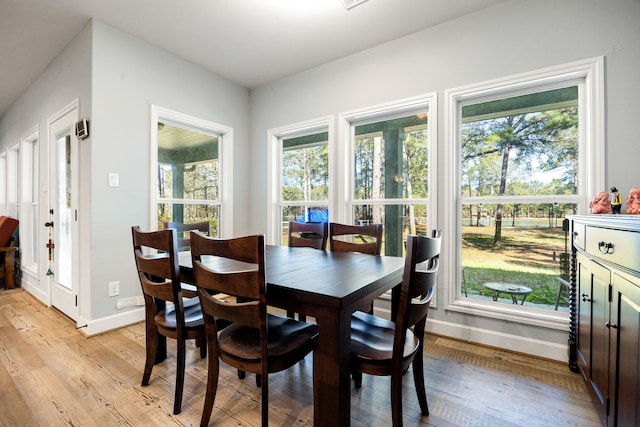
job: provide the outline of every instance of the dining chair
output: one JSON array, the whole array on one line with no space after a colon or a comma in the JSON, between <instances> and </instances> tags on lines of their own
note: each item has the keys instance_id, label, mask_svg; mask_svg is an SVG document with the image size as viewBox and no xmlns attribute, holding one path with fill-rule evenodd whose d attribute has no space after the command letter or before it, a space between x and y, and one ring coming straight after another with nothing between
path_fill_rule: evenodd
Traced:
<instances>
[{"instance_id":1,"label":"dining chair","mask_svg":"<svg viewBox=\"0 0 640 427\"><path fill-rule=\"evenodd\" d=\"M302 223L294 221L289 221L288 247L308 247L323 250L325 249L328 236L328 224L325 222L310 222Z\"/></svg>"},{"instance_id":2,"label":"dining chair","mask_svg":"<svg viewBox=\"0 0 640 427\"><path fill-rule=\"evenodd\" d=\"M329 223L329 229L330 235L329 242L331 251L344 252L357 252L374 255L381 255L382 235L383 228L382 224L358 225L350 225L335 223Z\"/></svg>"},{"instance_id":3,"label":"dining chair","mask_svg":"<svg viewBox=\"0 0 640 427\"><path fill-rule=\"evenodd\" d=\"M328 237L328 223L324 222L312 222L302 223L293 221L289 221L288 247L308 247L321 250L325 250ZM287 316L294 319L295 312L291 310L287 310ZM299 313L297 318L301 321L306 321L306 315Z\"/></svg>"},{"instance_id":4,"label":"dining chair","mask_svg":"<svg viewBox=\"0 0 640 427\"><path fill-rule=\"evenodd\" d=\"M381 251L383 226L381 224L359 225L350 225L335 223L330 223L329 227L330 233L330 237L329 242L331 251L342 252L357 252L372 255L380 255ZM368 314L373 314L373 303L367 309Z\"/></svg>"},{"instance_id":5,"label":"dining chair","mask_svg":"<svg viewBox=\"0 0 640 427\"><path fill-rule=\"evenodd\" d=\"M185 223L164 221L163 225L165 229L172 228L176 230L178 238L178 250L184 250L190 246L190 242L189 237L190 231L197 231L202 233L208 236L210 235L210 223L207 221L191 223Z\"/></svg>"},{"instance_id":6,"label":"dining chair","mask_svg":"<svg viewBox=\"0 0 640 427\"><path fill-rule=\"evenodd\" d=\"M385 376L391 376L391 392L392 422L394 427L402 427L402 376L412 366L414 382L422 415L429 415L424 382L423 361L423 353L425 325L429 307L436 283L441 242L441 233L435 230L430 237L408 235L407 240L407 252L395 322L357 311L352 315L351 330L351 370L356 389L360 389L362 385L362 374Z\"/></svg>"},{"instance_id":7,"label":"dining chair","mask_svg":"<svg viewBox=\"0 0 640 427\"><path fill-rule=\"evenodd\" d=\"M185 366L186 340L196 339L196 343L200 348L200 357L205 359L207 350L205 343L206 335L203 316L198 298L184 299L181 287L179 266L177 254L177 238L175 229L144 232L137 226L132 226L134 256L145 302L146 358L142 382L142 386L148 386L154 364L159 362L166 357L158 352L158 348L165 345L160 336L175 339L177 343L177 362L174 405L174 414L181 413Z\"/></svg>"},{"instance_id":8,"label":"dining chair","mask_svg":"<svg viewBox=\"0 0 640 427\"><path fill-rule=\"evenodd\" d=\"M219 360L239 370L254 373L260 379L262 407L262 426L268 426L268 374L284 370L294 365L312 351L318 331L317 325L307 323L267 313L264 236L257 235L228 239L216 239L194 233L190 235L193 271L204 317L209 351L206 395L200 426L208 425L216 395L219 373ZM219 332L216 319L223 319L233 323ZM211 290L228 295L231 299L219 299Z\"/></svg>"}]
</instances>

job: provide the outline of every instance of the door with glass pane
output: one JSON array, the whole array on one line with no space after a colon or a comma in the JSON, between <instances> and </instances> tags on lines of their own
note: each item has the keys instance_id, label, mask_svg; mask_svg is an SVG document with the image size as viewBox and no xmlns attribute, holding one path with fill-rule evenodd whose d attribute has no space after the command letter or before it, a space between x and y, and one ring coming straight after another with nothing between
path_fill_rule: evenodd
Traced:
<instances>
[{"instance_id":1,"label":"door with glass pane","mask_svg":"<svg viewBox=\"0 0 640 427\"><path fill-rule=\"evenodd\" d=\"M45 274L50 279L51 289L52 305L76 321L78 315L77 298L78 293L76 267L77 263L76 238L76 222L77 144L77 140L73 132L73 125L77 116L77 110L74 108L50 124L50 136L49 147L50 165L49 188L50 193L48 218L44 224L47 231L48 268Z\"/></svg>"}]
</instances>

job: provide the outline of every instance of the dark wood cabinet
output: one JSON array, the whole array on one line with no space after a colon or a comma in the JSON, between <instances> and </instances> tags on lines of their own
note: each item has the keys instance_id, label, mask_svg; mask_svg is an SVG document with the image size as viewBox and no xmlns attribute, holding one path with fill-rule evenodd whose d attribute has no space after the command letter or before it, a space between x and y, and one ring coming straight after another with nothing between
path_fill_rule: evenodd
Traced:
<instances>
[{"instance_id":1,"label":"dark wood cabinet","mask_svg":"<svg viewBox=\"0 0 640 427\"><path fill-rule=\"evenodd\" d=\"M604 215L588 216L570 216L573 241L572 283L575 301L572 320L575 324L575 351L569 354L577 359L569 364L575 364L585 381L604 426L636 426L640 425L640 281L640 217Z\"/></svg>"}]
</instances>

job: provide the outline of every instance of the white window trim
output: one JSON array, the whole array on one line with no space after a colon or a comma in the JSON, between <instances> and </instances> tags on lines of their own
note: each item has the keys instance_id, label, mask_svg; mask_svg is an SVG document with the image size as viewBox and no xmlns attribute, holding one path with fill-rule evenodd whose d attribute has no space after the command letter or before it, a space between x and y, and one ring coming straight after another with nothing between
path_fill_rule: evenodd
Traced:
<instances>
[{"instance_id":1,"label":"white window trim","mask_svg":"<svg viewBox=\"0 0 640 427\"><path fill-rule=\"evenodd\" d=\"M291 138L304 135L312 134L317 131L328 130L329 174L329 190L328 203L329 215L333 217L334 201L335 187L334 183L339 182L336 178L337 169L333 167L335 155L334 151L334 116L328 116L316 119L267 130L268 146L267 160L268 165L267 223L266 244L275 245L280 245L280 205L282 161L280 141L284 138ZM305 205L309 202L291 202L291 205Z\"/></svg>"},{"instance_id":2,"label":"white window trim","mask_svg":"<svg viewBox=\"0 0 640 427\"><path fill-rule=\"evenodd\" d=\"M38 213L39 177L39 168L36 166L39 162L39 126L35 125L23 134L21 138L21 178L22 186L20 197L20 203L23 207L21 214L20 240L22 257L21 264L22 270L37 278L38 270L38 245L33 248L33 242L40 242L38 235L39 230L38 223L33 224L33 212Z\"/></svg>"},{"instance_id":3,"label":"white window trim","mask_svg":"<svg viewBox=\"0 0 640 427\"><path fill-rule=\"evenodd\" d=\"M569 330L567 314L540 309L517 307L505 304L498 304L460 297L461 269L461 258L459 243L461 239L459 190L460 186L459 153L460 140L461 104L471 99L479 99L486 95L517 90L572 80L584 80L579 86L579 108L581 112L579 127L579 139L584 141L579 150L580 174L579 184L581 197L578 203L579 209L584 210L588 204L589 195L596 194L604 185L604 67L604 57L598 57L453 89L445 90L445 125L444 164L442 176L444 180L444 194L441 199L445 212L451 212L443 220L443 236L445 240L441 268L445 277L451 277L444 299L446 310L561 330Z\"/></svg>"},{"instance_id":4,"label":"white window trim","mask_svg":"<svg viewBox=\"0 0 640 427\"><path fill-rule=\"evenodd\" d=\"M157 222L157 205L159 201L157 197L157 177L158 157L157 152L158 122L164 120L183 127L199 132L212 133L220 136L219 151L219 177L220 181L219 204L220 208L219 229L220 237L225 238L233 237L233 145L234 132L233 128L220 124L151 104L150 139L150 192L151 198L149 222L151 228L155 229Z\"/></svg>"}]
</instances>

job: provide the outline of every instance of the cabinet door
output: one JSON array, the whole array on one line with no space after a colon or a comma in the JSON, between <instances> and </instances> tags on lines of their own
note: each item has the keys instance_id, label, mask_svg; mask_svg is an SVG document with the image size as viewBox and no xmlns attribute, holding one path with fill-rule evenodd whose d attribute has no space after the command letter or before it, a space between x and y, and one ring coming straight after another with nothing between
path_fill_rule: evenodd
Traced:
<instances>
[{"instance_id":1,"label":"cabinet door","mask_svg":"<svg viewBox=\"0 0 640 427\"><path fill-rule=\"evenodd\" d=\"M639 377L640 356L639 352L640 338L640 288L630 281L613 272L612 279L613 290L610 326L612 356L610 378L611 401L610 406L610 419L616 420L610 425L623 426L640 426Z\"/></svg>"},{"instance_id":2,"label":"cabinet door","mask_svg":"<svg viewBox=\"0 0 640 427\"><path fill-rule=\"evenodd\" d=\"M610 271L597 263L581 255L577 255L578 267L578 340L577 344L578 360L578 365L586 381L590 384L595 406L603 419L607 417L608 380L609 368L609 331L605 325L609 319L610 302L609 297Z\"/></svg>"}]
</instances>

